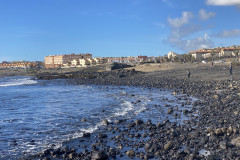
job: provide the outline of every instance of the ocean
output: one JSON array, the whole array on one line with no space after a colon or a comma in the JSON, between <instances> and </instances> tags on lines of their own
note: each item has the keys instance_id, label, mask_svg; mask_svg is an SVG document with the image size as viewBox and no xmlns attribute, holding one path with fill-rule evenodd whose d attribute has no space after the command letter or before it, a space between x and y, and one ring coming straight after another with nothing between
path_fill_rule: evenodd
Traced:
<instances>
[{"instance_id":1,"label":"ocean","mask_svg":"<svg viewBox=\"0 0 240 160\"><path fill-rule=\"evenodd\" d=\"M108 86L86 85L69 85L66 80L37 80L32 77L2 77L0 80L0 159L17 159L25 155L34 154L50 147L60 147L64 142L81 137L84 132L95 132L102 124L102 120L106 119L111 122L120 119L131 119L129 120L141 119L145 121L151 119L153 123L166 120L177 122L182 125L188 118L179 112L180 116L176 116L166 113L169 105L182 110L192 107L186 103L195 101L196 99L182 95L172 95L172 91L168 90L153 88L130 87L122 86ZM187 105L180 106L184 103Z\"/></svg>"}]
</instances>

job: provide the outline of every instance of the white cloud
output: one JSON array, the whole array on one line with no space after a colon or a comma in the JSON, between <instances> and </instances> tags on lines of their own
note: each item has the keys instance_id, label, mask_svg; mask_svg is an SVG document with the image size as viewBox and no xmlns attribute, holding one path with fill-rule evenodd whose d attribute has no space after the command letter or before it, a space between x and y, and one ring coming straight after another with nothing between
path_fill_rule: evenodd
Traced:
<instances>
[{"instance_id":1,"label":"white cloud","mask_svg":"<svg viewBox=\"0 0 240 160\"><path fill-rule=\"evenodd\" d=\"M171 19L173 18L168 18L168 21L171 28L170 34L167 40L168 43L173 46L178 48L183 51L186 52L199 49L202 48L209 48L213 47L214 44L207 33L204 33L203 36L199 36L194 38L189 38L190 36L193 37L195 32L196 33L201 31L204 29L199 25L191 24L190 21L194 15L190 12L183 12L181 17L179 18ZM208 17L206 18L209 18L209 13L206 12L205 19L207 14Z\"/></svg>"},{"instance_id":2,"label":"white cloud","mask_svg":"<svg viewBox=\"0 0 240 160\"><path fill-rule=\"evenodd\" d=\"M207 4L209 5L222 6L227 6L236 5L240 5L240 0L207 0Z\"/></svg>"},{"instance_id":3,"label":"white cloud","mask_svg":"<svg viewBox=\"0 0 240 160\"><path fill-rule=\"evenodd\" d=\"M214 44L211 40L208 34L206 33L202 36L194 38L191 39L179 36L180 35L175 33L177 32L170 34L169 39L168 37L168 42L173 46L178 48L186 52L200 49L201 48L211 48L215 45Z\"/></svg>"},{"instance_id":4,"label":"white cloud","mask_svg":"<svg viewBox=\"0 0 240 160\"><path fill-rule=\"evenodd\" d=\"M171 27L178 28L184 25L184 24L188 24L190 19L194 16L193 15L191 12L182 12L182 17L173 19L172 18L168 18L168 21Z\"/></svg>"},{"instance_id":5,"label":"white cloud","mask_svg":"<svg viewBox=\"0 0 240 160\"><path fill-rule=\"evenodd\" d=\"M224 37L222 38L226 37L230 37L239 36L240 34L240 29L234 29L232 30L224 30L220 33L214 34L214 36L219 37Z\"/></svg>"},{"instance_id":6,"label":"white cloud","mask_svg":"<svg viewBox=\"0 0 240 160\"><path fill-rule=\"evenodd\" d=\"M199 18L202 20L206 20L210 19L210 18L215 16L217 14L213 12L209 12L205 11L207 10L201 9L199 11Z\"/></svg>"}]
</instances>

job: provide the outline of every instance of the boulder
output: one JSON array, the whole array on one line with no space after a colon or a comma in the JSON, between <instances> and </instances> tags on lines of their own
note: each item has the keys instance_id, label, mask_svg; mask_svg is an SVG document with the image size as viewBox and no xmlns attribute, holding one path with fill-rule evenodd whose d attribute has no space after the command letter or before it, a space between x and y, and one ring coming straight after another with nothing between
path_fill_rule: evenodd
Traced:
<instances>
[{"instance_id":1,"label":"boulder","mask_svg":"<svg viewBox=\"0 0 240 160\"><path fill-rule=\"evenodd\" d=\"M170 141L164 145L164 151L167 151L171 149L173 145L172 141Z\"/></svg>"},{"instance_id":2,"label":"boulder","mask_svg":"<svg viewBox=\"0 0 240 160\"><path fill-rule=\"evenodd\" d=\"M143 124L144 124L143 120L139 119L135 121L135 125L138 126L142 125Z\"/></svg>"}]
</instances>

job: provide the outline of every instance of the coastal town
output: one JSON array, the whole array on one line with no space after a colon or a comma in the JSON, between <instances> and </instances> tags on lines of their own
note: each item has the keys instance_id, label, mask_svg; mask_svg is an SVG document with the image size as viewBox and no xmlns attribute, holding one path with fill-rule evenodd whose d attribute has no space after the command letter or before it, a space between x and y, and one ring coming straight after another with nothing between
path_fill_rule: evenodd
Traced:
<instances>
[{"instance_id":1,"label":"coastal town","mask_svg":"<svg viewBox=\"0 0 240 160\"><path fill-rule=\"evenodd\" d=\"M222 59L227 58L234 58L232 57L238 58L240 51L240 45L235 45L227 47L218 47L209 49L205 48L194 51L190 51L189 53L185 54L179 54L175 52L171 51L167 54L163 56L154 57L154 56L148 57L150 56L144 56L140 55L135 57L131 56L125 57L93 57L92 53L88 53L82 54L84 53L75 54L75 53L60 55L50 55L45 57L43 61L37 61L33 62L25 61L14 61L10 62L4 61L0 64L0 68L8 68L13 69L22 68L22 69L41 68L51 69L58 68L66 68L85 67L92 66L100 64L119 63L133 64L142 63L160 63L172 61L173 62L189 62L187 61L196 62L206 63L209 61Z\"/></svg>"}]
</instances>

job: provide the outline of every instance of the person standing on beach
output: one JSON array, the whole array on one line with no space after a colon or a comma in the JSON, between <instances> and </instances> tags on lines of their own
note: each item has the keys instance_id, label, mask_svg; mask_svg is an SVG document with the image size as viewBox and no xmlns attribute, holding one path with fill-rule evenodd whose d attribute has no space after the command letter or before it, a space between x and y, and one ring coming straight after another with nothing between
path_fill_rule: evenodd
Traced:
<instances>
[{"instance_id":1,"label":"person standing on beach","mask_svg":"<svg viewBox=\"0 0 240 160\"><path fill-rule=\"evenodd\" d=\"M231 61L229 69L230 73L231 76L232 74L232 63Z\"/></svg>"},{"instance_id":2,"label":"person standing on beach","mask_svg":"<svg viewBox=\"0 0 240 160\"><path fill-rule=\"evenodd\" d=\"M189 69L187 71L188 78L190 78L191 73Z\"/></svg>"}]
</instances>

